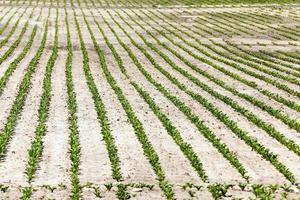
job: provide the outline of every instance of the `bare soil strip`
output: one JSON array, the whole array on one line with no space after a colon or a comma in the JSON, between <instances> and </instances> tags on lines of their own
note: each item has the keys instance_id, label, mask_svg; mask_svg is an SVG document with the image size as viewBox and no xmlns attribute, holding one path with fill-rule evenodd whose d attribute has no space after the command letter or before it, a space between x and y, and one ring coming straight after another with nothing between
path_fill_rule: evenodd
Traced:
<instances>
[{"instance_id":1,"label":"bare soil strip","mask_svg":"<svg viewBox=\"0 0 300 200\"><path fill-rule=\"evenodd\" d=\"M72 0L61 1L45 0L7 0L0 3L0 58L0 135L1 140L0 181L0 199L16 199L28 197L35 199L132 199L136 200L171 199L300 199L300 73L300 19L299 14L300 2L296 0L293 4L247 4L254 0L245 0L244 4L237 4L236 0L208 0L205 5L197 0L142 0ZM45 48L40 47L46 23L49 27ZM29 178L28 166L37 166L33 180ZM56 19L56 8L58 12L58 37L55 41ZM27 45L34 30L37 31L29 50ZM24 76L29 72L33 72L32 77ZM42 94L51 95L46 98L42 98ZM27 30L23 29L28 20ZM25 89L20 88L21 82ZM51 16L48 20L48 10Z\"/></svg>"},{"instance_id":2,"label":"bare soil strip","mask_svg":"<svg viewBox=\"0 0 300 200\"><path fill-rule=\"evenodd\" d=\"M33 86L28 94L24 109L21 115L15 130L14 136L10 144L7 152L7 156L4 162L0 162L1 168L1 182L6 183L12 182L16 185L22 185L26 184L26 178L24 173L28 155L27 150L30 146L30 142L34 135L34 131L37 124L37 112L42 89L40 86L42 82L43 75L45 71L45 67L48 57L49 59L50 52L45 52L42 57L41 61L32 82ZM30 119L30 121L27 120Z\"/></svg>"},{"instance_id":3,"label":"bare soil strip","mask_svg":"<svg viewBox=\"0 0 300 200\"><path fill-rule=\"evenodd\" d=\"M74 55L72 70L73 70L73 74L74 88L76 95L77 99L78 111L77 115L78 119L78 127L80 136L81 154L80 174L79 177L82 184L89 182L97 184L100 184L107 181L108 182L112 181L111 168L108 156L103 139L102 140L101 129L94 106L93 101L86 82L83 70L82 61L82 55L79 48L79 41L73 17L69 18L70 24L71 39L72 39Z\"/></svg>"}]
</instances>

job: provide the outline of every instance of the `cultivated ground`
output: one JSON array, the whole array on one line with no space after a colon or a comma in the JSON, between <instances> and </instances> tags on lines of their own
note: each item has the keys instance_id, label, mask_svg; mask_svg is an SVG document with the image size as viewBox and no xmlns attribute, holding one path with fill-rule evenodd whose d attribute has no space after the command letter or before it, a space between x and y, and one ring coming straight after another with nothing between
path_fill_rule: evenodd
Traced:
<instances>
[{"instance_id":1,"label":"cultivated ground","mask_svg":"<svg viewBox=\"0 0 300 200\"><path fill-rule=\"evenodd\" d=\"M157 1L96 0L66 1L13 0L0 2L0 199L200 199L300 199L300 1L278 1L270 0L265 4L261 1L213 0L204 2L187 0Z\"/></svg>"}]
</instances>

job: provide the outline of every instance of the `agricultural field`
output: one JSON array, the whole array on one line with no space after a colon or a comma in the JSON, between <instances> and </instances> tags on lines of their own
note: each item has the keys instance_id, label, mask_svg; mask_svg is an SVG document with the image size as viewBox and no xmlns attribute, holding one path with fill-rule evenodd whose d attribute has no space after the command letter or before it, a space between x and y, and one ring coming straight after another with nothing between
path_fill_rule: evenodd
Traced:
<instances>
[{"instance_id":1,"label":"agricultural field","mask_svg":"<svg viewBox=\"0 0 300 200\"><path fill-rule=\"evenodd\" d=\"M127 199L151 200L168 199L265 199L300 199L300 0L139 0L7 0L0 2L0 200L13 199L29 200L52 199L62 200Z\"/></svg>"}]
</instances>

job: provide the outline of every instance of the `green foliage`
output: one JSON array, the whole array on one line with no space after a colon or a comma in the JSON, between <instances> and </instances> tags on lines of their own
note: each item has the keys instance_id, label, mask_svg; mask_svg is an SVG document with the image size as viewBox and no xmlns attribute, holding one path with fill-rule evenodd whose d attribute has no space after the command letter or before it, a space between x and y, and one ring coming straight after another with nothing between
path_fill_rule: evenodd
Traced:
<instances>
[{"instance_id":1,"label":"green foliage","mask_svg":"<svg viewBox=\"0 0 300 200\"><path fill-rule=\"evenodd\" d=\"M43 148L43 138L47 132L46 127L46 123L50 106L51 96L51 81L52 73L55 62L58 55L58 7L56 10L55 31L54 40L54 44L51 55L46 65L46 72L43 81L42 90L42 94L38 111L38 124L35 130L35 136L31 142L31 147L28 152L29 157L28 162L26 168L26 173L29 183L33 180L36 170L37 170L39 161L42 154Z\"/></svg>"},{"instance_id":2,"label":"green foliage","mask_svg":"<svg viewBox=\"0 0 300 200\"><path fill-rule=\"evenodd\" d=\"M72 64L73 54L68 18L68 14L65 6L65 21L67 32L67 58L65 67L66 75L66 80L68 100L67 101L69 116L68 118L70 135L69 136L69 146L71 165L70 175L71 177L71 194L70 199L75 200L80 199L81 188L78 176L79 172L80 156L80 148L79 133L77 123L77 119L76 115L77 109L77 105L76 98L74 90L74 85L72 77Z\"/></svg>"},{"instance_id":3,"label":"green foliage","mask_svg":"<svg viewBox=\"0 0 300 200\"><path fill-rule=\"evenodd\" d=\"M0 191L4 193L8 191L9 187L2 184L0 184Z\"/></svg>"},{"instance_id":4,"label":"green foliage","mask_svg":"<svg viewBox=\"0 0 300 200\"><path fill-rule=\"evenodd\" d=\"M30 198L32 194L33 190L32 191L32 187L26 187L22 189L22 195L21 200L30 200Z\"/></svg>"},{"instance_id":5,"label":"green foliage","mask_svg":"<svg viewBox=\"0 0 300 200\"><path fill-rule=\"evenodd\" d=\"M250 146L260 154L267 160L271 162L285 177L293 183L295 179L293 175L288 168L278 161L277 156L273 154L270 150L264 147L255 139L249 136L246 131L241 130L234 121L229 118L226 114L217 109L210 103L204 98L200 96L200 95L188 90L185 86L178 82L178 80L172 76L160 66L155 61L142 47L137 45L134 40L131 39L131 42L140 49L154 66L166 76L170 80L182 90L184 91L200 103L209 110L221 121L233 131L238 137L242 139ZM156 52L168 63L177 71L182 74L204 90L221 100L228 105L234 108L236 111L241 113L254 123L265 130L270 135L286 146L291 150L295 151L299 156L300 150L299 145L296 145L294 141L288 139L282 134L277 131L274 127L260 119L255 115L246 109L238 105L239 104L226 96L222 95L203 83L198 79L179 67L169 58L156 47L147 41L145 37L137 32L136 32L146 45ZM171 52L183 61L194 70L198 72L209 78L223 87L227 84L220 80L213 77L203 70L202 70L188 61L174 50L169 47L163 43L160 43L151 33L147 32L160 44ZM236 94L239 96L243 96L245 99L254 101L258 105L263 105L263 103L248 95L240 93L235 89L228 86L225 88ZM129 26L130 26L122 17L118 14L119 17ZM207 60L211 66L212 62ZM189 54L193 53L187 50ZM271 113L279 113L274 111ZM130 38L128 34L126 35ZM135 20L131 18L133 21ZM119 26L121 29L123 28ZM173 41L169 39L171 42Z\"/></svg>"},{"instance_id":6,"label":"green foliage","mask_svg":"<svg viewBox=\"0 0 300 200\"><path fill-rule=\"evenodd\" d=\"M127 185L122 184L118 184L117 187L118 188L117 192L117 196L119 200L123 200L130 199L131 197L129 193L127 191Z\"/></svg>"},{"instance_id":7,"label":"green foliage","mask_svg":"<svg viewBox=\"0 0 300 200\"><path fill-rule=\"evenodd\" d=\"M214 199L220 199L222 197L226 197L226 194L228 190L231 186L230 185L215 183L217 184L209 185L208 188L209 192L211 193Z\"/></svg>"},{"instance_id":8,"label":"green foliage","mask_svg":"<svg viewBox=\"0 0 300 200\"><path fill-rule=\"evenodd\" d=\"M120 161L118 155L118 151L113 137L110 129L108 120L105 108L105 106L100 97L100 95L93 79L89 65L89 60L88 53L86 49L80 29L80 26L77 20L77 17L75 12L73 9L76 26L80 40L81 48L83 56L83 66L85 75L89 89L92 94L92 96L97 113L98 119L102 127L101 132L103 136L109 156L109 158L111 162L113 174L113 178L117 180L118 181L122 180L122 176L120 168Z\"/></svg>"},{"instance_id":9,"label":"green foliage","mask_svg":"<svg viewBox=\"0 0 300 200\"><path fill-rule=\"evenodd\" d=\"M37 25L35 25L29 38L23 50L9 65L9 66L4 73L4 74L0 79L0 95L1 95L5 87L8 80L19 64L27 54L29 51L33 43L33 41L36 35L37 29ZM29 20L30 20L33 14L35 9L33 9L29 18L23 27L17 39L0 58L0 64L11 55L13 51L17 48L21 41L28 27ZM8 35L8 37L11 33L13 33L17 26L15 25L12 29ZM2 43L4 41L3 39L0 43L0 48Z\"/></svg>"},{"instance_id":10,"label":"green foliage","mask_svg":"<svg viewBox=\"0 0 300 200\"><path fill-rule=\"evenodd\" d=\"M16 10L9 18L3 25L2 27L1 25L0 31L0 35L4 34L3 33L10 24L11 21L18 12L20 8L16 9ZM18 24L18 21L15 23ZM23 13L24 15L25 10Z\"/></svg>"},{"instance_id":11,"label":"green foliage","mask_svg":"<svg viewBox=\"0 0 300 200\"><path fill-rule=\"evenodd\" d=\"M19 87L18 93L16 98L13 104L8 117L6 123L2 132L0 135L0 156L3 157L5 153L7 145L9 142L13 133L18 117L20 114L24 106L27 95L28 92L31 84L31 78L36 69L37 66L43 52L44 51L46 42L48 30L48 21L47 19L45 26L45 30L39 47L35 55L31 61L30 62L26 72L22 81Z\"/></svg>"},{"instance_id":12,"label":"green foliage","mask_svg":"<svg viewBox=\"0 0 300 200\"><path fill-rule=\"evenodd\" d=\"M104 54L102 50L99 46L89 24L82 10L81 11L88 29L96 51L98 55L100 64L106 78L109 84L114 91L124 110L127 115L128 119L131 124L138 139L142 146L145 155L148 159L154 171L158 178L159 184L165 195L167 199L174 199L174 193L172 188L170 184L166 181L165 176L160 164L158 156L150 142L144 130L142 123L138 119L135 114L131 106L120 88L108 69L107 66ZM83 55L87 57L87 54L80 30L78 22L77 21L76 25L79 35L81 43L81 47L83 52ZM87 62L86 65L86 74L90 74L90 70ZM76 18L75 12L74 17Z\"/></svg>"},{"instance_id":13,"label":"green foliage","mask_svg":"<svg viewBox=\"0 0 300 200\"><path fill-rule=\"evenodd\" d=\"M113 185L112 183L106 183L108 184L104 184L107 190L110 191L112 189Z\"/></svg>"},{"instance_id":14,"label":"green foliage","mask_svg":"<svg viewBox=\"0 0 300 200\"><path fill-rule=\"evenodd\" d=\"M29 19L23 27L22 30L17 39L10 47L1 57L0 60L0 64L7 58L18 45L20 42L23 36L26 31L28 24ZM26 13L27 9L28 8L26 8L16 22L4 39L3 38L0 42L0 48L2 48L9 40L17 28L20 21L25 13ZM35 9L33 9L31 13L30 18L32 17L32 13L33 14ZM3 29L5 27L4 25Z\"/></svg>"},{"instance_id":15,"label":"green foliage","mask_svg":"<svg viewBox=\"0 0 300 200\"><path fill-rule=\"evenodd\" d=\"M254 184L256 185L252 185L253 192L257 198L265 200L271 200L273 199L272 194L273 194L272 190L269 189L269 188L262 186L264 185Z\"/></svg>"}]
</instances>

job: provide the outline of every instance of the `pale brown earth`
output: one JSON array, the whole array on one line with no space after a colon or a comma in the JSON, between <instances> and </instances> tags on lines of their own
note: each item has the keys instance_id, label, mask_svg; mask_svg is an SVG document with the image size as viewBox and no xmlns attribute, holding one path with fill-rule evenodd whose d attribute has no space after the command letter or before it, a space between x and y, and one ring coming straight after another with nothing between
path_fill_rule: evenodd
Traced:
<instances>
[{"instance_id":1,"label":"pale brown earth","mask_svg":"<svg viewBox=\"0 0 300 200\"><path fill-rule=\"evenodd\" d=\"M295 143L294 148L300 148L300 55L300 4L280 5L218 5L188 6L184 5L156 6L143 5L139 7L132 7L122 1L88 1L72 2L38 1L13 1L0 2L0 29L4 27L0 39L0 43L6 38L21 14L27 9L14 32L5 44L0 47L0 60L17 39L32 10L36 7L23 37L13 51L0 65L0 143L3 139L8 118L20 89L20 85L40 45L45 28L46 21L49 20L48 33L45 48L35 71L30 79L30 86L23 106L8 140L8 145L0 149L0 200L24 198L23 188L32 187L31 199L73 199L72 169L70 155L70 111L68 105L66 70L66 63L68 54L66 16L70 27L70 37L73 56L71 70L77 109L75 114L77 121L78 139L80 147L79 166L76 176L79 181L79 194L81 199L122 199L118 187L123 184L127 186L127 197L131 199L167 199L156 170L146 155L144 147L138 137L139 132L134 128L131 117L140 122L146 137L158 157L155 163L159 165L166 181L171 187L174 193L173 199L214 199L209 189L214 183L229 186L228 192L219 198L224 199L264 199L252 188L260 184L265 193L269 193L270 199L300 199L300 156L274 138L266 131L224 102L203 89L186 76L174 69L174 65L216 92L229 98L264 122L268 127L272 127L286 138ZM58 12L58 56L54 63L52 72L49 108L42 139L42 152L32 181L28 180L26 169L30 156L28 152L31 147L39 120L38 115L47 63L51 55L54 44L56 7ZM264 158L209 110L174 83L157 68L159 66L186 88L204 98L220 112L225 113L229 119L235 122L237 127L244 131L272 153L277 155L277 159L293 176L294 180L287 178L275 165ZM187 115L145 77L134 61L123 47L120 41L128 47L149 76L175 98L191 109L189 113L196 117L224 144L243 166L249 178L248 182L224 155L206 137L204 131L197 128L197 121L189 119ZM100 120L84 69L88 66L100 99L103 103L108 126L116 148L122 178L118 181L113 175L113 167L109 155ZM190 67L195 66L239 92L250 96L262 102L295 124L289 126L286 121L271 114L243 98L227 90L223 85L219 85ZM169 132L176 129L181 137L182 143L188 144L201 163L207 180L202 178ZM137 84L158 106L160 114L168 119L172 130L166 128L163 123L135 88L133 83ZM37 25L37 33L29 50L5 82L5 78L11 65L23 51L35 25ZM84 19L84 14L103 53L107 68L114 80L108 79ZM89 60L84 67L84 57L76 24L77 19ZM271 98L262 93L263 89L285 100L293 102L294 107ZM270 81L255 77L231 66L228 61ZM252 87L232 77L238 77L256 83L257 87ZM110 85L114 81L126 99L120 99L117 92ZM124 107L124 100L128 103L134 116L128 114ZM120 60L115 57L104 37L108 40L117 53ZM291 92L275 86L273 81L285 85ZM186 60L183 60L163 46L165 44ZM224 49L221 44L238 53L238 56ZM225 56L234 56L245 63L234 61ZM217 65L233 76L228 75L212 66ZM270 73L277 73L294 81L274 76ZM123 73L117 61L121 61L127 74ZM221 55L200 43L213 46ZM4 26L11 15L15 15L6 28ZM193 45L208 53L208 56L194 48ZM145 50L144 52L134 45L133 41ZM251 64L258 66L262 70L254 69ZM202 57L213 65L201 61ZM214 57L222 58L224 62L218 61ZM103 33L99 30L96 22L98 22ZM50 8L50 18L46 17ZM246 56L256 60L251 62ZM242 53L238 47L247 51ZM133 42L126 34L132 36ZM157 53L154 48L158 49L161 54ZM283 55L278 50L288 54Z\"/></svg>"}]
</instances>

